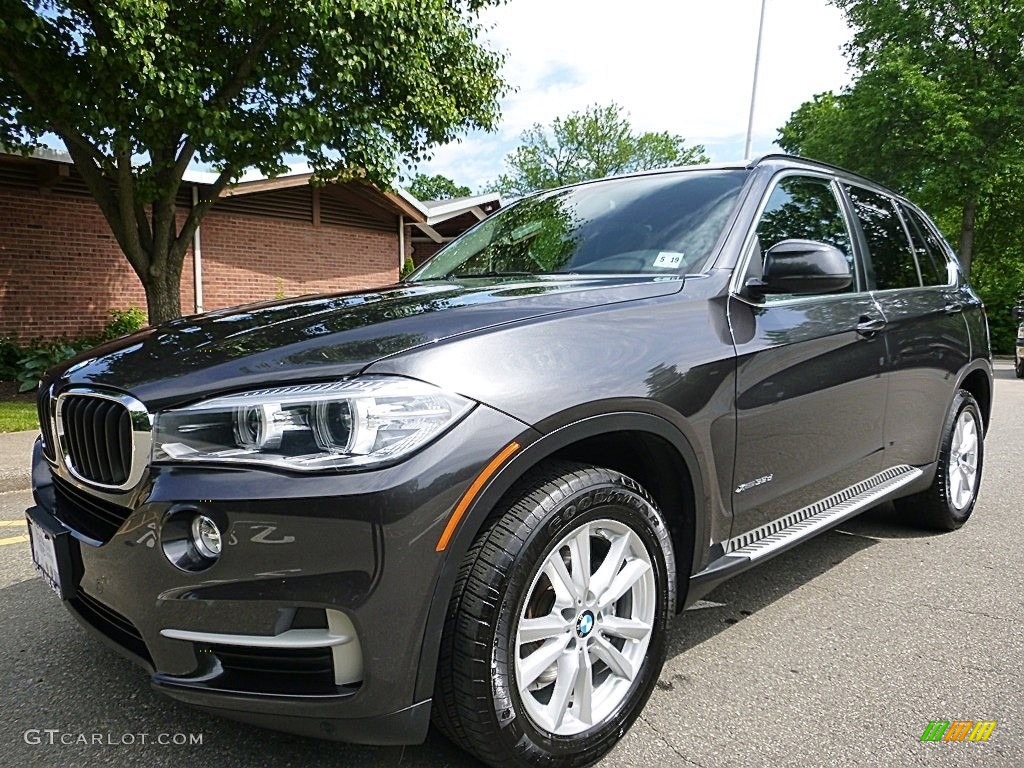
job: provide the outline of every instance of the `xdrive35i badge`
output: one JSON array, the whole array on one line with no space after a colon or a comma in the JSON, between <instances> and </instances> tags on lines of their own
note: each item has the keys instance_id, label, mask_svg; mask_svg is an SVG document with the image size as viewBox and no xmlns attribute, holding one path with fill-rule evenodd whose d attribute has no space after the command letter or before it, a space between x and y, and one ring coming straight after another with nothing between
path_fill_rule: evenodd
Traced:
<instances>
[{"instance_id":1,"label":"xdrive35i badge","mask_svg":"<svg viewBox=\"0 0 1024 768\"><path fill-rule=\"evenodd\" d=\"M736 494L742 493L752 488L766 484L772 481L774 477L774 474L769 474L738 486L735 491Z\"/></svg>"}]
</instances>

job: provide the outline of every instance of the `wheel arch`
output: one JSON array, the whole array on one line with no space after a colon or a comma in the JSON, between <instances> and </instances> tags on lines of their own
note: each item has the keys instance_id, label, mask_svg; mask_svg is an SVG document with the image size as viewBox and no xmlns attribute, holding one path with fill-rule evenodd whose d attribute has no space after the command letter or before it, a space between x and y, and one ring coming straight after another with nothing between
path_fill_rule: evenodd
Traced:
<instances>
[{"instance_id":1,"label":"wheel arch","mask_svg":"<svg viewBox=\"0 0 1024 768\"><path fill-rule=\"evenodd\" d=\"M991 370L986 361L975 361L974 364L962 371L958 379L957 388L969 391L978 403L981 412L985 430L987 432L990 422L992 404L993 378Z\"/></svg>"},{"instance_id":2,"label":"wheel arch","mask_svg":"<svg viewBox=\"0 0 1024 768\"><path fill-rule=\"evenodd\" d=\"M470 504L445 553L445 562L438 577L423 638L416 690L417 702L432 695L442 630L462 559L501 499L521 477L544 461L557 458L581 461L621 472L638 481L655 499L669 523L676 558L677 610L683 607L693 565L704 553L700 543L708 540L708 478L690 440L673 421L648 412L619 411L581 418L540 433L524 434L520 449L490 478Z\"/></svg>"}]
</instances>

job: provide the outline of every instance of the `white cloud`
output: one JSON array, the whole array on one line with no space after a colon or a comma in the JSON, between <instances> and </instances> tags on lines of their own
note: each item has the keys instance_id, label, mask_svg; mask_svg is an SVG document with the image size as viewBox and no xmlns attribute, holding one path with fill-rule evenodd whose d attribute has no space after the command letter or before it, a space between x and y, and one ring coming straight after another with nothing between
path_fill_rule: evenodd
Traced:
<instances>
[{"instance_id":1,"label":"white cloud","mask_svg":"<svg viewBox=\"0 0 1024 768\"><path fill-rule=\"evenodd\" d=\"M636 129L667 130L708 145L716 160L736 159L741 154L748 113L760 0L720 0L713 2L654 0L511 0L485 14L491 45L509 54L504 75L518 90L503 101L503 121L497 133L468 135L461 143L439 148L421 170L442 173L477 188L502 172L504 155L515 145L521 132L536 122L547 123L554 117L598 103L618 102L627 109ZM850 79L841 50L850 33L839 11L823 0L768 0L754 130L756 151L768 151L778 129L796 107L816 93L843 86Z\"/></svg>"}]
</instances>

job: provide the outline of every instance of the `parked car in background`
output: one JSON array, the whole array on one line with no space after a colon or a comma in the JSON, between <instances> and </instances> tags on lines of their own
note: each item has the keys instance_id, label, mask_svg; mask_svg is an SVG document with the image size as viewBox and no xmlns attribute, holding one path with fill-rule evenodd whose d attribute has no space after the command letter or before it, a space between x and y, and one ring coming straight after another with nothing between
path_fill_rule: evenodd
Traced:
<instances>
[{"instance_id":1,"label":"parked car in background","mask_svg":"<svg viewBox=\"0 0 1024 768\"><path fill-rule=\"evenodd\" d=\"M728 579L881 502L892 499L908 522L947 532L962 526L975 510L993 387L988 331L982 305L932 221L911 202L857 175L799 158L772 156L748 163L653 172L580 184L527 197L479 223L399 284L384 289L265 303L176 320L97 348L49 373L40 386L42 433L33 457L34 505L28 512L33 558L46 580L84 626L147 670L157 690L225 716L295 733L374 744L412 744L424 739L431 719L454 741L492 766L584 766L603 757L638 717L663 667L670 623L679 612Z\"/></svg>"},{"instance_id":2,"label":"parked car in background","mask_svg":"<svg viewBox=\"0 0 1024 768\"><path fill-rule=\"evenodd\" d=\"M1024 305L1019 305L1013 308L1013 315L1018 323L1015 348L1015 370L1017 378L1024 378Z\"/></svg>"}]
</instances>

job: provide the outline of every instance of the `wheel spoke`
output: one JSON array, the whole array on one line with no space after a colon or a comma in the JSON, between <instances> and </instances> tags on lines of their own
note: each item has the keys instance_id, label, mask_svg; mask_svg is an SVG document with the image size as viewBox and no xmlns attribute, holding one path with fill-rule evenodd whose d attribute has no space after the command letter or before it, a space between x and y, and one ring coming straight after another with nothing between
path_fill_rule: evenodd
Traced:
<instances>
[{"instance_id":1,"label":"wheel spoke","mask_svg":"<svg viewBox=\"0 0 1024 768\"><path fill-rule=\"evenodd\" d=\"M569 629L569 624L559 613L553 613L543 617L522 619L519 624L518 633L519 642L523 644L550 639L567 633Z\"/></svg>"},{"instance_id":2,"label":"wheel spoke","mask_svg":"<svg viewBox=\"0 0 1024 768\"><path fill-rule=\"evenodd\" d=\"M977 445L977 432L973 420L964 428L962 435L962 439L959 447L959 451L961 455L973 452Z\"/></svg>"},{"instance_id":3,"label":"wheel spoke","mask_svg":"<svg viewBox=\"0 0 1024 768\"><path fill-rule=\"evenodd\" d=\"M611 541L609 549L600 567L593 575L590 581L590 587L595 595L601 595L607 588L619 571L622 562L625 557L630 542L626 535L620 535Z\"/></svg>"},{"instance_id":4,"label":"wheel spoke","mask_svg":"<svg viewBox=\"0 0 1024 768\"><path fill-rule=\"evenodd\" d=\"M954 434L951 443L951 451L954 456L958 455L963 441L963 420L958 420L955 426Z\"/></svg>"},{"instance_id":5,"label":"wheel spoke","mask_svg":"<svg viewBox=\"0 0 1024 768\"><path fill-rule=\"evenodd\" d=\"M953 503L957 508L961 508L961 499L962 487L964 479L962 471L958 467L949 472L950 493Z\"/></svg>"},{"instance_id":6,"label":"wheel spoke","mask_svg":"<svg viewBox=\"0 0 1024 768\"><path fill-rule=\"evenodd\" d=\"M575 710L576 718L589 725L593 724L592 708L593 704L593 676L592 661L585 647L581 646L578 651L578 668L573 693L573 706Z\"/></svg>"},{"instance_id":7,"label":"wheel spoke","mask_svg":"<svg viewBox=\"0 0 1024 768\"><path fill-rule=\"evenodd\" d=\"M638 559L634 559L627 562L625 566L617 574L605 591L598 596L598 608L603 611L620 598L650 570L651 566L647 563Z\"/></svg>"},{"instance_id":8,"label":"wheel spoke","mask_svg":"<svg viewBox=\"0 0 1024 768\"><path fill-rule=\"evenodd\" d=\"M559 553L555 550L544 565L543 572L548 578L555 592L556 604L563 607L573 606L579 597L575 591L575 586Z\"/></svg>"},{"instance_id":9,"label":"wheel spoke","mask_svg":"<svg viewBox=\"0 0 1024 768\"><path fill-rule=\"evenodd\" d=\"M602 636L596 636L592 645L592 654L606 664L616 676L632 681L635 675L632 665L618 649Z\"/></svg>"},{"instance_id":10,"label":"wheel spoke","mask_svg":"<svg viewBox=\"0 0 1024 768\"><path fill-rule=\"evenodd\" d=\"M591 560L590 525L584 525L569 542L570 560L572 567L571 577L578 597L585 599L590 584L591 574Z\"/></svg>"},{"instance_id":11,"label":"wheel spoke","mask_svg":"<svg viewBox=\"0 0 1024 768\"><path fill-rule=\"evenodd\" d=\"M964 494L961 498L961 507L966 507L971 500L971 496L974 492L974 479L971 475L971 471L966 467L961 470L964 474L964 481L963 486L964 490Z\"/></svg>"},{"instance_id":12,"label":"wheel spoke","mask_svg":"<svg viewBox=\"0 0 1024 768\"><path fill-rule=\"evenodd\" d=\"M651 633L651 625L637 620L613 616L607 616L600 620L600 628L605 634L629 640L643 640Z\"/></svg>"},{"instance_id":13,"label":"wheel spoke","mask_svg":"<svg viewBox=\"0 0 1024 768\"><path fill-rule=\"evenodd\" d=\"M576 683L579 665L579 655L575 653L564 653L558 660L555 686L546 709L549 720L549 729L553 732L559 729L569 708L572 693Z\"/></svg>"},{"instance_id":14,"label":"wheel spoke","mask_svg":"<svg viewBox=\"0 0 1024 768\"><path fill-rule=\"evenodd\" d=\"M564 651L569 637L549 640L540 647L519 662L519 674L518 685L521 692L526 692L529 686L533 684L540 676L546 670L554 663Z\"/></svg>"}]
</instances>

